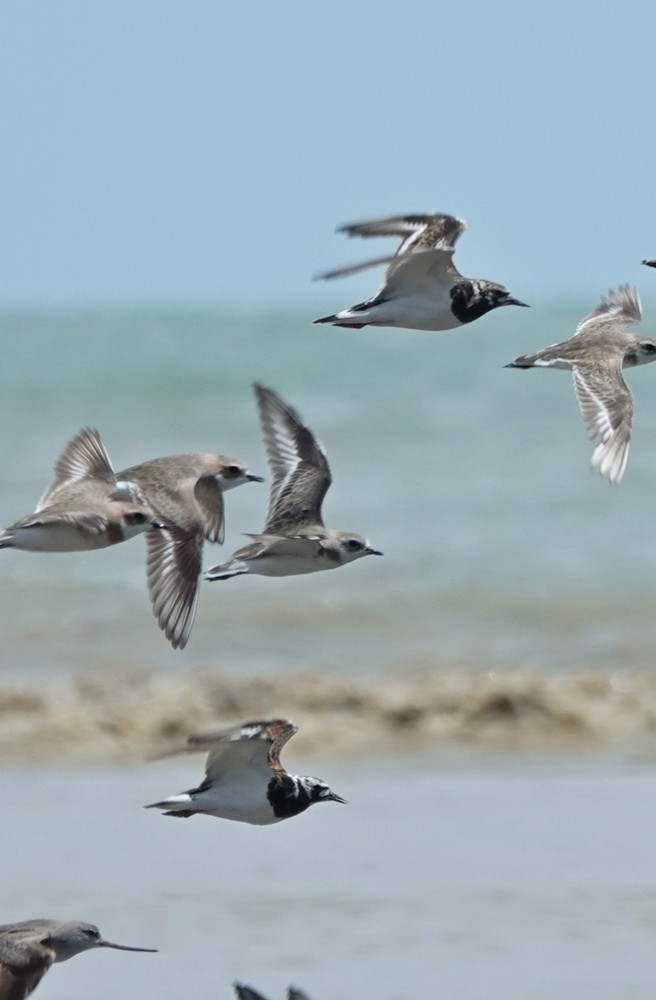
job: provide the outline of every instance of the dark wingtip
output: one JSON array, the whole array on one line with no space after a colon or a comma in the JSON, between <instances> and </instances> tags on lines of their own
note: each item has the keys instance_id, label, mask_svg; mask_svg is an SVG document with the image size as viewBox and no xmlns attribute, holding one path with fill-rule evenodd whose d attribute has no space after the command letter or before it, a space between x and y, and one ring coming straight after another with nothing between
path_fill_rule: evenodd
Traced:
<instances>
[{"instance_id":1,"label":"dark wingtip","mask_svg":"<svg viewBox=\"0 0 656 1000\"><path fill-rule=\"evenodd\" d=\"M237 997L241 1000L264 1000L262 995L251 987L250 987L235 980L232 985Z\"/></svg>"},{"instance_id":2,"label":"dark wingtip","mask_svg":"<svg viewBox=\"0 0 656 1000\"><path fill-rule=\"evenodd\" d=\"M640 262L644 265L656 268L656 259L644 259Z\"/></svg>"}]
</instances>

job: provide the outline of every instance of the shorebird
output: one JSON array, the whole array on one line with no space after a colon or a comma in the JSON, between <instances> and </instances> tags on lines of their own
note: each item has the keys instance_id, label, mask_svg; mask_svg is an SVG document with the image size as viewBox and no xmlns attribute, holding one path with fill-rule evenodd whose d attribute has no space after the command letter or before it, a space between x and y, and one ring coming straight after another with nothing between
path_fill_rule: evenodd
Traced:
<instances>
[{"instance_id":1,"label":"shorebird","mask_svg":"<svg viewBox=\"0 0 656 1000\"><path fill-rule=\"evenodd\" d=\"M272 480L267 519L261 534L249 534L253 542L237 550L227 563L210 568L203 577L208 580L224 580L242 574L257 574L267 576L288 576L336 568L367 555L383 555L370 546L367 538L355 533L324 528L320 507L332 480L328 463L323 448L295 411L272 390L255 383L254 387Z\"/></svg>"},{"instance_id":2,"label":"shorebird","mask_svg":"<svg viewBox=\"0 0 656 1000\"><path fill-rule=\"evenodd\" d=\"M191 453L158 458L131 467L118 474L121 478L136 483L156 513L166 525L165 530L147 535L147 580L152 607L159 626L174 648L184 648L191 632L196 611L204 541L224 543L224 511L223 492L248 482L264 482L263 478L250 473L245 465L239 460L216 454Z\"/></svg>"},{"instance_id":3,"label":"shorebird","mask_svg":"<svg viewBox=\"0 0 656 1000\"><path fill-rule=\"evenodd\" d=\"M235 982L233 985L238 1000L267 1000L259 992L248 986ZM310 1000L305 993L289 985L287 993L287 1000Z\"/></svg>"},{"instance_id":4,"label":"shorebird","mask_svg":"<svg viewBox=\"0 0 656 1000\"><path fill-rule=\"evenodd\" d=\"M186 746L180 752L204 752L208 754L204 780L198 787L143 807L165 809L164 815L188 818L197 813L258 825L269 825L298 815L314 803L331 801L345 803L319 778L288 774L279 761L280 750L297 731L297 725L287 720L275 719L251 722L230 729L188 737Z\"/></svg>"},{"instance_id":5,"label":"shorebird","mask_svg":"<svg viewBox=\"0 0 656 1000\"><path fill-rule=\"evenodd\" d=\"M93 550L116 544L143 532L158 532L165 526L156 517L136 484L116 477L99 432L85 428L70 440L55 464L53 480L39 501L35 512L13 523L0 534L0 548L14 548L28 551L55 552Z\"/></svg>"},{"instance_id":6,"label":"shorebird","mask_svg":"<svg viewBox=\"0 0 656 1000\"><path fill-rule=\"evenodd\" d=\"M602 297L599 306L580 322L571 338L536 353L519 357L504 367L519 368L543 367L572 370L577 399L588 434L595 445L590 465L615 484L621 483L628 457L633 413L633 396L622 375L622 368L639 366L656 360L656 339L626 333L627 325L639 323L642 317L640 300L637 289L624 285Z\"/></svg>"},{"instance_id":7,"label":"shorebird","mask_svg":"<svg viewBox=\"0 0 656 1000\"><path fill-rule=\"evenodd\" d=\"M401 238L401 243L395 255L382 257L318 274L317 279L331 279L351 275L374 266L388 265L383 282L373 297L335 314L315 320L316 324L330 323L342 327L361 328L367 325L434 331L449 330L476 320L495 308L508 305L527 306L513 297L503 285L483 279L463 278L452 261L457 241L467 227L464 220L446 214L399 216L345 225L336 230L351 236L371 237L394 236Z\"/></svg>"},{"instance_id":8,"label":"shorebird","mask_svg":"<svg viewBox=\"0 0 656 1000\"><path fill-rule=\"evenodd\" d=\"M104 939L95 925L83 922L35 919L0 926L0 1000L25 1000L35 989L52 964L67 960L84 951L98 947L103 947L136 952L156 952L156 949L134 947L115 944Z\"/></svg>"}]
</instances>

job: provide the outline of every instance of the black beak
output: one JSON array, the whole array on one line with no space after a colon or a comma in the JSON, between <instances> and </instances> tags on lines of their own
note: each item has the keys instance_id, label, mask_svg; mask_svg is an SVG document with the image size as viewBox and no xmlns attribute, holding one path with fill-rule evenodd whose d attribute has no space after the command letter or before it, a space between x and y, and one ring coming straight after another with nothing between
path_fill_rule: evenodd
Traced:
<instances>
[{"instance_id":1,"label":"black beak","mask_svg":"<svg viewBox=\"0 0 656 1000\"><path fill-rule=\"evenodd\" d=\"M529 308L530 307L528 304L516 299L517 298L509 297L502 303L505 305L512 305Z\"/></svg>"},{"instance_id":2,"label":"black beak","mask_svg":"<svg viewBox=\"0 0 656 1000\"><path fill-rule=\"evenodd\" d=\"M102 947L106 947L119 950L123 950L137 952L143 952L156 953L158 949L135 947L122 945L110 942L104 939L100 939L97 943L97 946Z\"/></svg>"},{"instance_id":3,"label":"black beak","mask_svg":"<svg viewBox=\"0 0 656 1000\"><path fill-rule=\"evenodd\" d=\"M644 265L656 268L656 259L645 259L640 262Z\"/></svg>"},{"instance_id":4,"label":"black beak","mask_svg":"<svg viewBox=\"0 0 656 1000\"><path fill-rule=\"evenodd\" d=\"M347 800L339 796L331 791L330 794L325 796L325 801L332 801L337 802L343 804L347 804Z\"/></svg>"},{"instance_id":5,"label":"black beak","mask_svg":"<svg viewBox=\"0 0 656 1000\"><path fill-rule=\"evenodd\" d=\"M246 474L247 481L252 482L258 482L262 483L266 481L263 477L252 474Z\"/></svg>"},{"instance_id":6,"label":"black beak","mask_svg":"<svg viewBox=\"0 0 656 1000\"><path fill-rule=\"evenodd\" d=\"M371 554L379 556L382 556L383 554L381 551L375 550L371 548L367 548L367 554Z\"/></svg>"}]
</instances>

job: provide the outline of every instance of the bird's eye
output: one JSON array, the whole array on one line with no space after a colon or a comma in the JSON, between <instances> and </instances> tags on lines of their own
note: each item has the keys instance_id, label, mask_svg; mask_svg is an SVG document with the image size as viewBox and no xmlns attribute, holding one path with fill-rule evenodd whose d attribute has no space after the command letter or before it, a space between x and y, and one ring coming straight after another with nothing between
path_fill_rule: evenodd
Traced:
<instances>
[{"instance_id":1,"label":"bird's eye","mask_svg":"<svg viewBox=\"0 0 656 1000\"><path fill-rule=\"evenodd\" d=\"M148 519L147 515L143 513L139 512L131 513L125 515L125 519L128 524L144 524Z\"/></svg>"},{"instance_id":2,"label":"bird's eye","mask_svg":"<svg viewBox=\"0 0 656 1000\"><path fill-rule=\"evenodd\" d=\"M354 552L363 550L365 546L362 542L356 539L348 539L345 543L345 547L350 551Z\"/></svg>"},{"instance_id":3,"label":"bird's eye","mask_svg":"<svg viewBox=\"0 0 656 1000\"><path fill-rule=\"evenodd\" d=\"M224 478L231 479L236 478L240 475L242 471L240 467L235 465L231 465L224 468L223 473Z\"/></svg>"},{"instance_id":4,"label":"bird's eye","mask_svg":"<svg viewBox=\"0 0 656 1000\"><path fill-rule=\"evenodd\" d=\"M656 344L649 342L645 342L641 344L642 351L647 354L652 354L656 352Z\"/></svg>"},{"instance_id":5,"label":"bird's eye","mask_svg":"<svg viewBox=\"0 0 656 1000\"><path fill-rule=\"evenodd\" d=\"M94 927L88 927L84 929L84 934L90 939L94 940L99 938L100 934L98 929Z\"/></svg>"}]
</instances>

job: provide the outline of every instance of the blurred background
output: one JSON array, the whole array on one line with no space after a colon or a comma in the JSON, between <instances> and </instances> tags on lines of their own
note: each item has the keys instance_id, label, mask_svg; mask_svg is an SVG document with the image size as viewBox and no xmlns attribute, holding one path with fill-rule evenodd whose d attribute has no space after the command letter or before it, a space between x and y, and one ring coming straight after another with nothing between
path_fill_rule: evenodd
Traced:
<instances>
[{"instance_id":1,"label":"blurred background","mask_svg":"<svg viewBox=\"0 0 656 1000\"><path fill-rule=\"evenodd\" d=\"M655 696L652 521L656 479L656 367L628 372L636 403L633 443L624 483L617 490L587 469L591 452L567 373L503 370L515 356L566 338L608 289L628 281L642 292L645 334L656 335L656 275L640 259L656 256L653 7L643 2L538 6L478 0L457 9L426 2L240 5L117 0L111 7L34 1L0 5L0 173L1 499L3 525L32 510L66 441L83 425L99 428L117 469L160 455L205 449L235 455L268 477L250 383L268 383L297 408L326 447L335 480L323 508L327 525L364 533L386 555L331 573L287 580L243 579L204 585L191 642L183 652L170 650L149 611L142 539L90 556L2 552L0 734L10 865L0 879L7 921L46 915L97 921L110 939L160 947L166 957L85 957L55 969L39 989L54 998L89 995L95 974L127 996L150 990L166 1000L184 984L200 998L230 995L231 979L247 980L277 998L291 979L317 1000L368 992L393 1000L412 989L464 998L552 996L555 990L597 1000L651 997L656 891L651 864ZM449 334L312 327L311 320L373 294L379 274L372 271L328 285L310 280L320 270L393 250L393 242L363 243L334 234L336 225L380 215L428 211L454 212L470 224L455 258L463 274L500 281L532 310L504 309ZM291 767L321 774L351 803L262 832L201 819L178 825L138 810L142 803L201 780L201 759L145 767L142 756L199 729L265 712L292 714L302 730L288 751ZM206 566L222 561L265 521L268 486L252 485L227 495L227 545L206 548Z\"/></svg>"}]
</instances>

